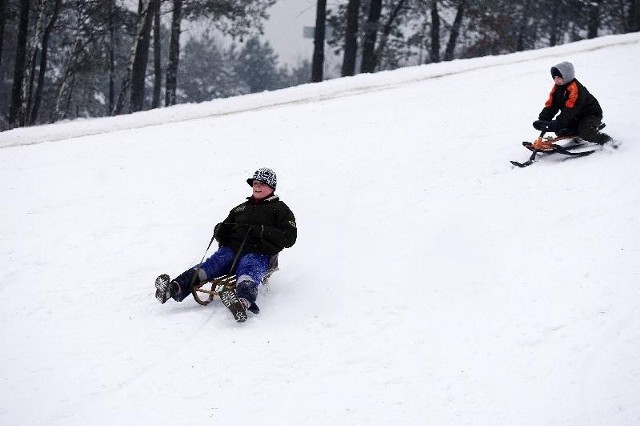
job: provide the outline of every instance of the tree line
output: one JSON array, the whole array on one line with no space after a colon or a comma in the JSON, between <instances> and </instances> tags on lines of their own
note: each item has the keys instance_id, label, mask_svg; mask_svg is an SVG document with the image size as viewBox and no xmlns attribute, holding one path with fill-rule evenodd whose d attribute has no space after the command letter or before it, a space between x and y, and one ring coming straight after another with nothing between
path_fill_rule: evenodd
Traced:
<instances>
[{"instance_id":1,"label":"tree line","mask_svg":"<svg viewBox=\"0 0 640 426\"><path fill-rule=\"evenodd\" d=\"M168 106L281 88L307 82L420 64L533 49L609 34L640 31L638 0L521 0L517 1L495 0L476 2L465 0L344 0L329 4L324 0L317 0L313 57L292 68L279 65L277 55L268 43L260 39L269 8L278 0L0 0L0 130L82 117L103 117ZM341 59L340 70L327 70L326 53ZM185 35L185 28L207 28L202 31Z\"/></svg>"},{"instance_id":2,"label":"tree line","mask_svg":"<svg viewBox=\"0 0 640 426\"><path fill-rule=\"evenodd\" d=\"M325 0L317 0L316 36L312 67L313 81L320 81L323 77L323 54L319 51L324 41L333 49L333 53L342 56L341 76L347 76L414 65L489 55L496 55L551 46L605 35L640 31L640 13L637 0L488 0L484 1L456 0L345 0L336 6L328 7ZM332 37L325 40L325 28L331 28Z\"/></svg>"},{"instance_id":3,"label":"tree line","mask_svg":"<svg viewBox=\"0 0 640 426\"><path fill-rule=\"evenodd\" d=\"M277 55L268 43L259 40L268 9L277 0L0 0L0 130L81 117L103 117L168 106L178 103L199 101L285 87L309 80L300 78L302 72L309 73L310 63L302 63L298 70L279 66ZM185 26L201 26L207 30L185 37ZM223 40L233 40L230 45Z\"/></svg>"}]
</instances>

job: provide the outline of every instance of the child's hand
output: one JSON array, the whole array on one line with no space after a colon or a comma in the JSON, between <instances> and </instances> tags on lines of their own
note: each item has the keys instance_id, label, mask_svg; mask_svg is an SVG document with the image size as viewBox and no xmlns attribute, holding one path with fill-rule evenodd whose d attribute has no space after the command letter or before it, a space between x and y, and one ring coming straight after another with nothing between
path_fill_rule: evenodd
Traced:
<instances>
[{"instance_id":1,"label":"child's hand","mask_svg":"<svg viewBox=\"0 0 640 426\"><path fill-rule=\"evenodd\" d=\"M536 130L541 131L546 131L549 123L548 121L537 120L533 122L533 126Z\"/></svg>"},{"instance_id":2,"label":"child's hand","mask_svg":"<svg viewBox=\"0 0 640 426\"><path fill-rule=\"evenodd\" d=\"M561 124L557 121L556 120L552 120L552 121L548 123L546 130L550 132L556 132L562 128Z\"/></svg>"}]
</instances>

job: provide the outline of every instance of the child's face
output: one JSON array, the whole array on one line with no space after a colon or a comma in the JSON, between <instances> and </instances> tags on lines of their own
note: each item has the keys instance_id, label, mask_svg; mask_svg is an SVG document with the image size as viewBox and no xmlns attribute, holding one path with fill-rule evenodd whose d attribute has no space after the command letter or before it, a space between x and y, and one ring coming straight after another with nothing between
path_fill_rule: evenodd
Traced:
<instances>
[{"instance_id":1,"label":"child's face","mask_svg":"<svg viewBox=\"0 0 640 426\"><path fill-rule=\"evenodd\" d=\"M260 181L254 179L253 183L252 188L253 197L258 200L261 200L269 196L273 193L273 189L266 184Z\"/></svg>"},{"instance_id":2,"label":"child's face","mask_svg":"<svg viewBox=\"0 0 640 426\"><path fill-rule=\"evenodd\" d=\"M563 85L564 83L564 82L563 78L558 76L554 76L553 79L555 84L558 85Z\"/></svg>"}]
</instances>

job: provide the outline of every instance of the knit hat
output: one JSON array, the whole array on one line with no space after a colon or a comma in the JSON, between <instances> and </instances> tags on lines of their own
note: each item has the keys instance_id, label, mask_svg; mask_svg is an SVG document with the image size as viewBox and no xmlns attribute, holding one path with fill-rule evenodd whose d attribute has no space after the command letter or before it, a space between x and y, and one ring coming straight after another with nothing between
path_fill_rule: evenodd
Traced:
<instances>
[{"instance_id":1,"label":"knit hat","mask_svg":"<svg viewBox=\"0 0 640 426\"><path fill-rule=\"evenodd\" d=\"M575 79L575 72L573 64L569 62L565 61L558 64L551 68L551 77L559 77L563 78L564 82L568 83Z\"/></svg>"},{"instance_id":2,"label":"knit hat","mask_svg":"<svg viewBox=\"0 0 640 426\"><path fill-rule=\"evenodd\" d=\"M274 190L276 189L277 179L275 172L269 168L261 168L256 170L252 178L247 178L247 183L251 186L253 185L253 181L257 180L266 184Z\"/></svg>"}]
</instances>

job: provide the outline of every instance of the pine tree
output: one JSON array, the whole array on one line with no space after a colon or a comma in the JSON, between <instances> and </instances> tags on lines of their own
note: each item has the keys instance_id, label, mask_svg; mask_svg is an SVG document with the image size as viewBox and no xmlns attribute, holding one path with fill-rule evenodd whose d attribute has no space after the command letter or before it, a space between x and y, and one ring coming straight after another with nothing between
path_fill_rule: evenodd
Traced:
<instances>
[{"instance_id":1,"label":"pine tree","mask_svg":"<svg viewBox=\"0 0 640 426\"><path fill-rule=\"evenodd\" d=\"M263 43L256 37L252 37L246 42L244 47L240 51L236 59L237 63L235 68L238 78L245 82L251 93L277 89L282 87L282 81L279 73L277 69L277 56L268 42Z\"/></svg>"}]
</instances>

